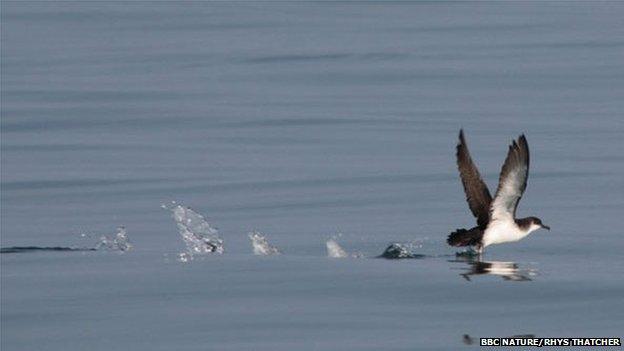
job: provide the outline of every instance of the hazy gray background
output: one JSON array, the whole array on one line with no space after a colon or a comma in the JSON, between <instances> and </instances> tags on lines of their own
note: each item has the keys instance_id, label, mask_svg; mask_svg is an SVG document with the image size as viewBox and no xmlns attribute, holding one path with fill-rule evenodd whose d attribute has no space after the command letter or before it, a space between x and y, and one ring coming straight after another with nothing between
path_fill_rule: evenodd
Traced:
<instances>
[{"instance_id":1,"label":"hazy gray background","mask_svg":"<svg viewBox=\"0 0 624 351\"><path fill-rule=\"evenodd\" d=\"M136 250L129 252L2 254L2 350L369 350L458 349L465 332L473 337L530 334L541 336L622 336L624 311L622 215L624 211L624 64L624 6L618 2L394 3L182 2L2 2L1 246L91 246L96 238L81 238L80 233L107 234L124 224ZM538 215L554 230L538 232L520 243L490 248L486 260L513 261L536 272L531 281L517 283L494 276L479 276L468 282L458 275L470 267L451 258L443 240L451 229L473 225L456 172L454 150L459 127L465 128L471 152L493 192L509 141L524 131L531 147L531 176L518 215ZM172 199L193 207L217 226L226 243L226 255L184 264L172 259L184 247L169 213L159 205ZM374 256L390 242L424 242L422 252L439 257L407 262L365 259L327 260L324 241L338 233L345 249ZM273 258L252 257L247 231L257 228L286 254Z\"/></svg>"}]
</instances>

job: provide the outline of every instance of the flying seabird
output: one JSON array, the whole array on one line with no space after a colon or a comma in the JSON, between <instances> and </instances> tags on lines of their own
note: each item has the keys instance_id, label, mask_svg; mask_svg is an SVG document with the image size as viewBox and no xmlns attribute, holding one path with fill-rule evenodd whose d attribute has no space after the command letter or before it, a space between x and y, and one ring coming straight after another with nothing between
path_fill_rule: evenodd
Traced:
<instances>
[{"instance_id":1,"label":"flying seabird","mask_svg":"<svg viewBox=\"0 0 624 351\"><path fill-rule=\"evenodd\" d=\"M473 246L480 255L484 248L490 245L518 241L538 229L542 228L550 230L538 217L529 217L516 219L515 215L518 204L526 188L529 170L529 150L526 138L522 135L510 145L507 157L501 170L497 192L493 200L477 168L472 161L462 130L460 130L457 148L457 164L469 207L477 221L477 226L470 229L458 229L449 235L447 241L449 245L458 247L463 246Z\"/></svg>"}]
</instances>

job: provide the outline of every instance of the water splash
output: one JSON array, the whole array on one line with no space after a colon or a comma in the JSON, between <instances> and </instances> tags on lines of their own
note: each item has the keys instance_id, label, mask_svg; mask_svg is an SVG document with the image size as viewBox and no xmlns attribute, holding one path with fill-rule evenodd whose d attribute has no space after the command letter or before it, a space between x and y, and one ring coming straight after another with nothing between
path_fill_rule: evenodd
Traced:
<instances>
[{"instance_id":1,"label":"water splash","mask_svg":"<svg viewBox=\"0 0 624 351\"><path fill-rule=\"evenodd\" d=\"M333 258L344 258L349 257L348 253L342 248L334 238L330 238L332 239L327 240L326 244L328 257Z\"/></svg>"},{"instance_id":2,"label":"water splash","mask_svg":"<svg viewBox=\"0 0 624 351\"><path fill-rule=\"evenodd\" d=\"M252 244L253 250L254 255L275 255L280 254L279 250L275 247L269 244L265 236L263 236L260 232L254 231L248 234Z\"/></svg>"},{"instance_id":3,"label":"water splash","mask_svg":"<svg viewBox=\"0 0 624 351\"><path fill-rule=\"evenodd\" d=\"M96 245L95 249L98 250L103 249L115 251L119 251L123 252L131 250L133 246L128 239L127 232L124 226L117 227L117 233L113 237L109 237L103 234L99 239L99 241Z\"/></svg>"},{"instance_id":4,"label":"water splash","mask_svg":"<svg viewBox=\"0 0 624 351\"><path fill-rule=\"evenodd\" d=\"M335 258L349 258L347 257L360 258L364 256L361 252L349 253L341 247L337 241L337 237L333 237L326 241L327 254L329 258Z\"/></svg>"},{"instance_id":5,"label":"water splash","mask_svg":"<svg viewBox=\"0 0 624 351\"><path fill-rule=\"evenodd\" d=\"M163 204L162 207L171 211L173 219L176 223L179 232L187 248L187 251L179 254L179 261L186 262L193 260L194 255L212 253L222 254L224 250L223 240L218 235L218 231L209 224L202 215L194 211L189 207L184 207L172 201L172 205L169 207Z\"/></svg>"},{"instance_id":6,"label":"water splash","mask_svg":"<svg viewBox=\"0 0 624 351\"><path fill-rule=\"evenodd\" d=\"M423 247L421 245L413 242L405 244L401 243L393 243L389 245L379 257L389 259L413 259L424 258L427 256L423 254L416 253L415 249Z\"/></svg>"}]
</instances>

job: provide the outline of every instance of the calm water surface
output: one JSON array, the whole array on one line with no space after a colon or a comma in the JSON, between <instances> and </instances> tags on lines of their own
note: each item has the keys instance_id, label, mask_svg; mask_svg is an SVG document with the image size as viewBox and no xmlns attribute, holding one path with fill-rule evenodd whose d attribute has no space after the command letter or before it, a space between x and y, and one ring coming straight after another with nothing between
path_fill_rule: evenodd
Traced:
<instances>
[{"instance_id":1,"label":"calm water surface","mask_svg":"<svg viewBox=\"0 0 624 351\"><path fill-rule=\"evenodd\" d=\"M449 350L477 348L462 343L464 334L474 337L532 334L539 337L624 336L624 240L621 223L624 210L624 60L624 6L619 3L328 3L228 3L6 2L2 2L1 246L94 247L99 235L112 233L123 224L135 249L125 253L47 251L1 254L1 350ZM537 215L552 227L515 244L492 247L481 264L457 260L443 242L449 231L473 225L455 168L454 148L459 127L465 128L471 151L492 191L509 142L520 133L526 133L532 151L530 184L519 208L519 216ZM185 248L169 212L159 206L172 200L192 207L218 228L227 248L224 255L180 263L175 258ZM373 259L391 242L415 243L426 259L395 261ZM253 256L247 232L262 231L284 254L276 257ZM340 245L369 258L328 259L324 241L340 233Z\"/></svg>"}]
</instances>

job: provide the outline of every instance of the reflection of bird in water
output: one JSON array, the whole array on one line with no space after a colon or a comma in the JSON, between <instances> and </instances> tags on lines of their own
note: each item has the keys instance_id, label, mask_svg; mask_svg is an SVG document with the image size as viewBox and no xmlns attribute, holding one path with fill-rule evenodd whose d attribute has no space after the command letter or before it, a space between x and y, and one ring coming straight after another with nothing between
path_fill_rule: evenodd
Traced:
<instances>
[{"instance_id":1,"label":"reflection of bird in water","mask_svg":"<svg viewBox=\"0 0 624 351\"><path fill-rule=\"evenodd\" d=\"M531 281L532 279L528 277L533 274L531 270L523 270L519 268L519 265L513 262L489 261L483 261L472 259L466 259L462 260L451 261L453 262L466 262L469 266L468 272L460 274L466 280L471 281L470 276L477 275L494 275L499 276L508 281Z\"/></svg>"}]
</instances>

